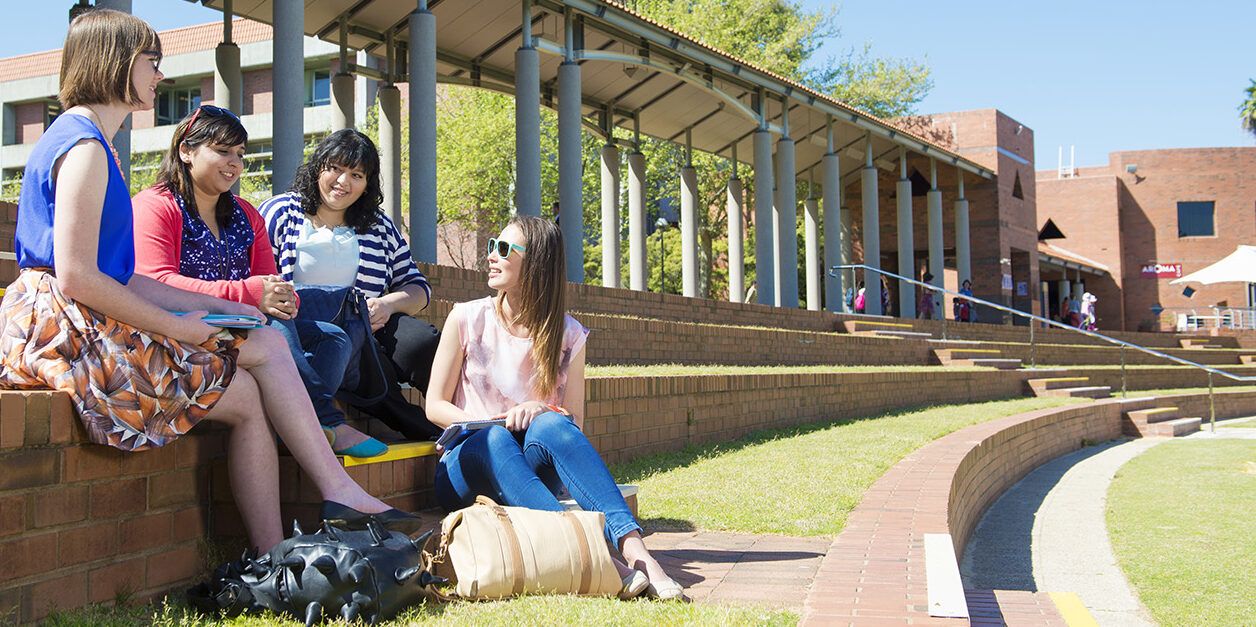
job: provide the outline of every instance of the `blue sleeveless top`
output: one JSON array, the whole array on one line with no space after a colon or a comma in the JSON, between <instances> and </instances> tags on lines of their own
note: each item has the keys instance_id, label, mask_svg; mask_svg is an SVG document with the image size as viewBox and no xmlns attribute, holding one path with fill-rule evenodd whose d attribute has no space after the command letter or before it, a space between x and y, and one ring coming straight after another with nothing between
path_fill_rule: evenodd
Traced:
<instances>
[{"instance_id":1,"label":"blue sleeveless top","mask_svg":"<svg viewBox=\"0 0 1256 627\"><path fill-rule=\"evenodd\" d=\"M18 209L15 249L19 268L42 267L54 268L53 222L55 198L55 186L52 175L54 164L82 139L98 140L108 155L109 171L99 231L97 262L99 270L123 284L128 282L134 271L135 261L132 206L127 184L115 163L108 142L94 123L87 117L71 113L59 115L37 142L26 165Z\"/></svg>"}]
</instances>

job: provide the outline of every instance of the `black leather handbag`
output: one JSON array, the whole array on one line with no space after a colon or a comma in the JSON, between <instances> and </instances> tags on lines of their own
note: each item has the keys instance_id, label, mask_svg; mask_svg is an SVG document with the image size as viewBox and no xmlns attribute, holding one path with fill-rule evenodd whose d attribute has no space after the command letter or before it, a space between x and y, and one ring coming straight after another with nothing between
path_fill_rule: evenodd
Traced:
<instances>
[{"instance_id":1,"label":"black leather handbag","mask_svg":"<svg viewBox=\"0 0 1256 627\"><path fill-rule=\"evenodd\" d=\"M357 361L349 364L341 389L336 396L353 405L372 405L383 399L388 391L387 375L382 362L381 350L372 332L365 295L355 287L313 286L302 286L296 290L300 300L297 319L319 321L333 324L344 330L351 340L355 354L360 357Z\"/></svg>"}]
</instances>

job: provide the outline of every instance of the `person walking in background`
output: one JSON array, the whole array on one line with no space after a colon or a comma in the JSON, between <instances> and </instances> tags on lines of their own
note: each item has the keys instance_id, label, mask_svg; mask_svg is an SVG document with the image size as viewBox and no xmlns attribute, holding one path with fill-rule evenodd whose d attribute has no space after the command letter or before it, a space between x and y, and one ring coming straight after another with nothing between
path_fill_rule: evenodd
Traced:
<instances>
[{"instance_id":1,"label":"person walking in background","mask_svg":"<svg viewBox=\"0 0 1256 627\"><path fill-rule=\"evenodd\" d=\"M931 290L921 287L918 300L917 313L917 318L924 319L933 319L935 311L934 306L934 294ZM931 273L926 272L923 277L923 283L931 283L933 276Z\"/></svg>"},{"instance_id":2,"label":"person walking in background","mask_svg":"<svg viewBox=\"0 0 1256 627\"><path fill-rule=\"evenodd\" d=\"M973 302L962 298L955 298L953 302L954 316L957 321L968 322L975 322L975 308ZM973 296L972 285L970 280L966 279L962 282L959 292L960 296Z\"/></svg>"}]
</instances>

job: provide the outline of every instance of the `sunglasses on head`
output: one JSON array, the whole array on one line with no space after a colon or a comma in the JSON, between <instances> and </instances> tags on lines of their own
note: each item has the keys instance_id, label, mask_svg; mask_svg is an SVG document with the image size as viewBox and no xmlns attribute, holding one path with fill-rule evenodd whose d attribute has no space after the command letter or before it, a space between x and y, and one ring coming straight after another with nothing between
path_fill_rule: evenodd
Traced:
<instances>
[{"instance_id":1,"label":"sunglasses on head","mask_svg":"<svg viewBox=\"0 0 1256 627\"><path fill-rule=\"evenodd\" d=\"M512 250L516 250L521 253L526 252L526 247L521 245L512 243L505 240L500 240L496 238L489 238L488 243L487 250L490 255L494 252L497 252L498 256L503 259L507 258Z\"/></svg>"},{"instance_id":2,"label":"sunglasses on head","mask_svg":"<svg viewBox=\"0 0 1256 627\"><path fill-rule=\"evenodd\" d=\"M193 113L188 123L180 136L180 144L184 141L200 115L203 111L210 117L221 117L228 116L239 121L239 117L233 112L228 109L212 105L200 105Z\"/></svg>"}]
</instances>

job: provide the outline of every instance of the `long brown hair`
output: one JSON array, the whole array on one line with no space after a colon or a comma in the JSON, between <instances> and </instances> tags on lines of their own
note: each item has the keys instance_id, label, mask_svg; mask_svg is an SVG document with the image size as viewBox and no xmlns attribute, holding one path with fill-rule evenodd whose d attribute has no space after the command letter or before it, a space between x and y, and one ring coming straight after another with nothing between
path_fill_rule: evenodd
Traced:
<instances>
[{"instance_id":1,"label":"long brown hair","mask_svg":"<svg viewBox=\"0 0 1256 627\"><path fill-rule=\"evenodd\" d=\"M240 120L232 115L221 113L213 114L209 108L203 110L198 108L182 120L175 128L171 144L160 165L154 186L181 197L189 212L194 216L198 212L190 166L180 158L180 147L185 146L192 151L205 144L224 146L234 146L247 143L248 135ZM235 211L232 191L228 190L220 195L215 206L215 217L220 224L226 224Z\"/></svg>"},{"instance_id":2,"label":"long brown hair","mask_svg":"<svg viewBox=\"0 0 1256 627\"><path fill-rule=\"evenodd\" d=\"M519 292L521 302L511 302L515 318L507 322L525 327L532 342L531 354L536 374L531 384L533 391L545 399L556 390L565 327L566 301L565 258L561 232L556 224L538 217L518 215L509 222L522 232L526 248L521 269ZM505 293L500 291L496 300L496 312L502 317L502 305Z\"/></svg>"},{"instance_id":3,"label":"long brown hair","mask_svg":"<svg viewBox=\"0 0 1256 627\"><path fill-rule=\"evenodd\" d=\"M141 101L132 81L132 72L136 61L143 52L161 53L161 42L156 32L143 20L128 14L108 9L94 9L81 14L71 22L62 51L58 99L64 109L80 105L107 104L118 102L134 105Z\"/></svg>"}]
</instances>

